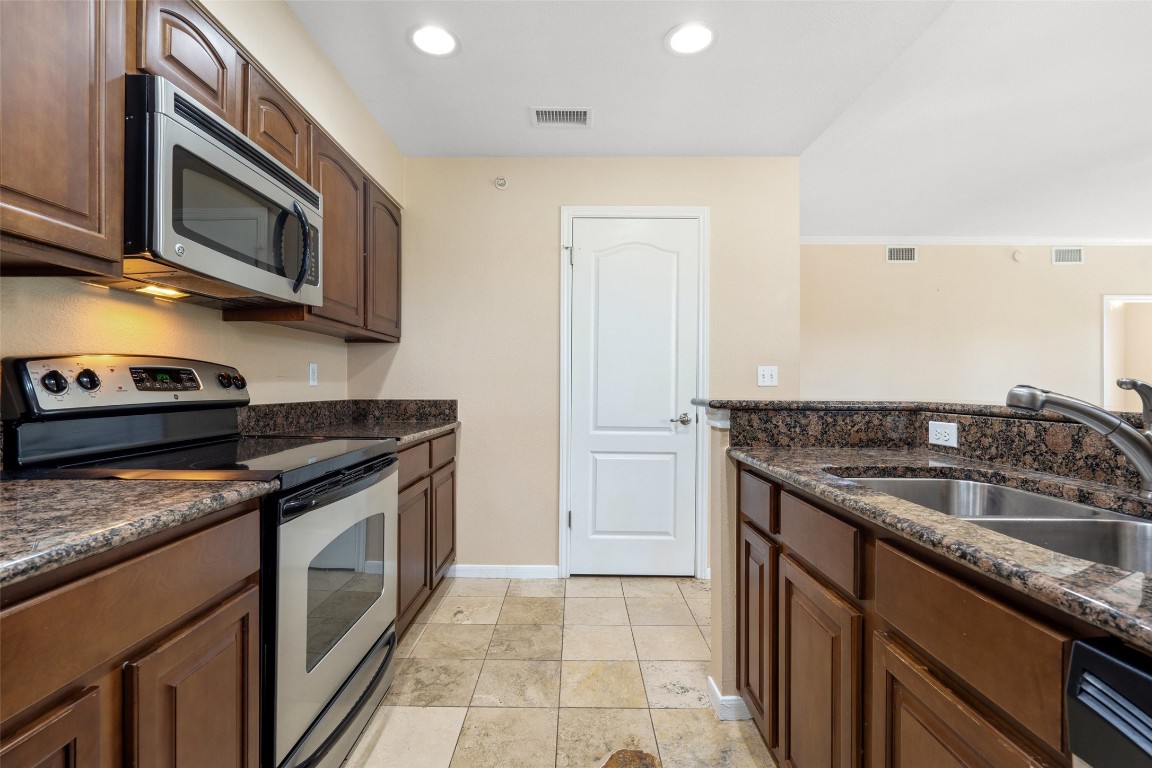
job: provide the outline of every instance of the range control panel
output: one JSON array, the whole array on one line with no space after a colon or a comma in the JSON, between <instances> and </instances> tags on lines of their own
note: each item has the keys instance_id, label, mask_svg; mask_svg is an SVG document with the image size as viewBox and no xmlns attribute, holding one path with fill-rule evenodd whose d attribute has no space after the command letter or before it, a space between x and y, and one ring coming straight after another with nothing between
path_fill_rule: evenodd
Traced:
<instances>
[{"instance_id":1,"label":"range control panel","mask_svg":"<svg viewBox=\"0 0 1152 768\"><path fill-rule=\"evenodd\" d=\"M93 408L142 407L172 408L181 405L246 405L249 401L246 379L235 367L180 358L107 355L79 355L27 359L5 360L5 377L10 376L21 384L26 412L45 414Z\"/></svg>"}]
</instances>

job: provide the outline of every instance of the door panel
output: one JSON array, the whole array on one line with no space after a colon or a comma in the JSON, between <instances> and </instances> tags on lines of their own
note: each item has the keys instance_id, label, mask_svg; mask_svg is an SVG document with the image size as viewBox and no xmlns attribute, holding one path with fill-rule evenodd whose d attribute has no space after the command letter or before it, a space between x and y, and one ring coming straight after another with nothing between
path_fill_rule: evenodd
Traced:
<instances>
[{"instance_id":1,"label":"door panel","mask_svg":"<svg viewBox=\"0 0 1152 768\"><path fill-rule=\"evenodd\" d=\"M698 219L656 219L575 218L572 227L572 399L570 457L572 524L570 572L685 575L695 572L695 526L696 422L690 400L696 394L701 223ZM673 420L681 413L694 415L686 425Z\"/></svg>"},{"instance_id":2,"label":"door panel","mask_svg":"<svg viewBox=\"0 0 1152 768\"><path fill-rule=\"evenodd\" d=\"M0 745L0 760L5 768L96 768L100 765L101 729L100 691L96 688L88 688L66 703L50 712Z\"/></svg>"},{"instance_id":3,"label":"door panel","mask_svg":"<svg viewBox=\"0 0 1152 768\"><path fill-rule=\"evenodd\" d=\"M737 563L739 589L738 666L738 685L755 721L769 746L776 747L776 714L775 688L776 588L779 547L762 536L746 522L740 524L740 555Z\"/></svg>"}]
</instances>

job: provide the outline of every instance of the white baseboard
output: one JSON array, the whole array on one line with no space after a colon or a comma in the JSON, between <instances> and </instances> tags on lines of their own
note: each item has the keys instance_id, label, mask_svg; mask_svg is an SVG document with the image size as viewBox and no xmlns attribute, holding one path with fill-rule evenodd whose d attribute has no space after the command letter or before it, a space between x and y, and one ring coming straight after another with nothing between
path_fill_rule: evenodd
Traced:
<instances>
[{"instance_id":1,"label":"white baseboard","mask_svg":"<svg viewBox=\"0 0 1152 768\"><path fill-rule=\"evenodd\" d=\"M739 695L723 696L713 678L709 675L708 680L709 694L713 708L719 720L724 721L751 719L751 715L746 703Z\"/></svg>"},{"instance_id":2,"label":"white baseboard","mask_svg":"<svg viewBox=\"0 0 1152 768\"><path fill-rule=\"evenodd\" d=\"M505 578L528 579L554 579L559 578L559 567L555 565L479 565L455 564L449 568L448 575L453 577L470 578Z\"/></svg>"}]
</instances>

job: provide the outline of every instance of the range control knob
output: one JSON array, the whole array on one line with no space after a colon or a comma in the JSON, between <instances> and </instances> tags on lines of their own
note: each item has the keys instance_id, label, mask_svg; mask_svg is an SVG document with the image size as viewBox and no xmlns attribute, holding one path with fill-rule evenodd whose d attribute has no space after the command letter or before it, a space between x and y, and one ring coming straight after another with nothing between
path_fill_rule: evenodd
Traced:
<instances>
[{"instance_id":1,"label":"range control knob","mask_svg":"<svg viewBox=\"0 0 1152 768\"><path fill-rule=\"evenodd\" d=\"M97 374L92 370L87 368L80 371L76 376L76 382L80 388L86 391L93 391L99 388L101 382Z\"/></svg>"},{"instance_id":2,"label":"range control knob","mask_svg":"<svg viewBox=\"0 0 1152 768\"><path fill-rule=\"evenodd\" d=\"M237 389L242 390L246 388L246 380L241 374L236 374L233 378L233 386Z\"/></svg>"},{"instance_id":3,"label":"range control knob","mask_svg":"<svg viewBox=\"0 0 1152 768\"><path fill-rule=\"evenodd\" d=\"M217 379L220 385L225 388L230 388L235 384L233 376L228 371L223 371L218 374Z\"/></svg>"},{"instance_id":4,"label":"range control knob","mask_svg":"<svg viewBox=\"0 0 1152 768\"><path fill-rule=\"evenodd\" d=\"M56 394L60 394L66 391L68 387L67 379L58 370L50 370L41 377L40 381L42 385L49 393Z\"/></svg>"}]
</instances>

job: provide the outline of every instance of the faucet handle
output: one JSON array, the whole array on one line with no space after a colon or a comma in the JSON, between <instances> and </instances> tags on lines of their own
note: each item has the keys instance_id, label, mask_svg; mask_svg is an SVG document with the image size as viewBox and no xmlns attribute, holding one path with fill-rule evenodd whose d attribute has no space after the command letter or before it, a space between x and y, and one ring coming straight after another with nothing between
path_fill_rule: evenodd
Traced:
<instances>
[{"instance_id":1,"label":"faucet handle","mask_svg":"<svg viewBox=\"0 0 1152 768\"><path fill-rule=\"evenodd\" d=\"M1142 415L1145 433L1152 439L1152 384L1144 381L1131 378L1119 378L1116 383L1119 388L1136 392L1141 399L1143 406L1143 411Z\"/></svg>"}]
</instances>

